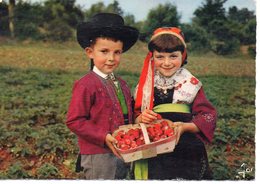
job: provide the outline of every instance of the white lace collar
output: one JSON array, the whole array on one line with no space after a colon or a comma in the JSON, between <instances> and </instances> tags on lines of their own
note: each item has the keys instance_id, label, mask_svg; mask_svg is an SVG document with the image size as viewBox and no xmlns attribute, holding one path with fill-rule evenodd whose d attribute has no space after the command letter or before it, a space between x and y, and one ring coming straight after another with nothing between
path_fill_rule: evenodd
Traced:
<instances>
[{"instance_id":1,"label":"white lace collar","mask_svg":"<svg viewBox=\"0 0 260 184\"><path fill-rule=\"evenodd\" d=\"M160 74L160 73L157 69L155 72L154 81L154 85L157 89L161 89L165 94L167 91L167 89L172 89L174 86L176 82L176 80L174 78L175 75L169 76L171 77L166 77Z\"/></svg>"}]
</instances>

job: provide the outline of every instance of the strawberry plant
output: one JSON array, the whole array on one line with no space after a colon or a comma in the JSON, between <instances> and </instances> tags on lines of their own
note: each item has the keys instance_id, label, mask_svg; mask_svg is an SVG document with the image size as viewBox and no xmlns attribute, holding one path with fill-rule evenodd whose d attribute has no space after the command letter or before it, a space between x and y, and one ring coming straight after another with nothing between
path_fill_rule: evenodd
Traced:
<instances>
[{"instance_id":1,"label":"strawberry plant","mask_svg":"<svg viewBox=\"0 0 260 184\"><path fill-rule=\"evenodd\" d=\"M51 164L47 163L43 164L40 168L37 169L37 178L40 179L49 179L53 178L54 179L58 177L59 177L60 174L59 173L58 168L57 168Z\"/></svg>"},{"instance_id":2,"label":"strawberry plant","mask_svg":"<svg viewBox=\"0 0 260 184\"><path fill-rule=\"evenodd\" d=\"M7 178L14 179L24 179L32 177L26 172L22 166L22 162L21 164L18 160L18 162L14 163L8 170L6 174L7 176Z\"/></svg>"}]
</instances>

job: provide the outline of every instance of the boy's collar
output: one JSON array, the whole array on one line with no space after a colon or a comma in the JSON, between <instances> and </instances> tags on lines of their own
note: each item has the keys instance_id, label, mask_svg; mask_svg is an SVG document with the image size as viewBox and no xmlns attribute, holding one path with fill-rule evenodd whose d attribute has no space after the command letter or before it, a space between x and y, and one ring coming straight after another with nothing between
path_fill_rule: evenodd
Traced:
<instances>
[{"instance_id":1,"label":"boy's collar","mask_svg":"<svg viewBox=\"0 0 260 184\"><path fill-rule=\"evenodd\" d=\"M93 68L93 72L94 72L101 77L105 79L107 78L108 74L106 74L102 72L95 66Z\"/></svg>"}]
</instances>

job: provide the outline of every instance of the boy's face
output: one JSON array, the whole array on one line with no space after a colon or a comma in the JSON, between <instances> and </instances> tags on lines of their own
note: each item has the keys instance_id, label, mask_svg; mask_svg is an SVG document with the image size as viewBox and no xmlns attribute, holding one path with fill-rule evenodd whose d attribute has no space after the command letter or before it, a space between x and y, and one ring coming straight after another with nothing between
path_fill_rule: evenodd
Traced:
<instances>
[{"instance_id":1,"label":"boy's face","mask_svg":"<svg viewBox=\"0 0 260 184\"><path fill-rule=\"evenodd\" d=\"M106 74L112 73L118 66L120 62L121 54L122 56L123 47L123 43L120 41L114 41L104 38L97 38L95 44L94 43L93 47L88 47L85 49L87 54L89 58L93 59L94 63L95 66L102 72Z\"/></svg>"},{"instance_id":2,"label":"boy's face","mask_svg":"<svg viewBox=\"0 0 260 184\"><path fill-rule=\"evenodd\" d=\"M156 69L164 76L169 77L171 76L181 67L182 63L182 55L181 51L175 51L170 53L166 52L159 52L155 50L154 52L153 50L153 54L155 69Z\"/></svg>"}]
</instances>

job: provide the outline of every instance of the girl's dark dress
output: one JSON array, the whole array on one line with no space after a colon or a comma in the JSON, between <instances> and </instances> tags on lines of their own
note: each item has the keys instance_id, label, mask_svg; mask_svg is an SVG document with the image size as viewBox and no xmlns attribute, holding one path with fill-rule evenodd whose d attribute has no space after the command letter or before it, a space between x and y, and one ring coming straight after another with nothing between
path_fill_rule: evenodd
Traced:
<instances>
[{"instance_id":1,"label":"girl's dark dress","mask_svg":"<svg viewBox=\"0 0 260 184\"><path fill-rule=\"evenodd\" d=\"M180 179L193 180L212 179L211 173L209 168L207 155L204 144L195 134L189 133L184 133L181 137L179 142L176 146L174 152L159 155L156 157L148 159L148 179L161 179L163 180L168 179ZM154 106L167 103L172 103L173 89L167 90L166 94L154 87ZM160 113L164 119L168 119L174 122L178 121L185 122L191 122L193 116L192 113L164 112L166 113Z\"/></svg>"}]
</instances>

